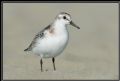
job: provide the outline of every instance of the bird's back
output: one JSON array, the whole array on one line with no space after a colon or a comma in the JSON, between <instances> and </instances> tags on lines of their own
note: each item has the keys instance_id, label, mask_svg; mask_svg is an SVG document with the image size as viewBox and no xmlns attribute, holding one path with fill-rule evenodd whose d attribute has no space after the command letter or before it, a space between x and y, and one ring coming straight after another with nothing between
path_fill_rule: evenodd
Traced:
<instances>
[{"instance_id":1,"label":"bird's back","mask_svg":"<svg viewBox=\"0 0 120 81\"><path fill-rule=\"evenodd\" d=\"M27 47L24 51L32 51L32 50L35 46L37 42L38 38L40 40L45 36L44 31L49 29L50 27L50 25L49 25L46 27L41 31L36 34L33 40L29 46L28 45L28 49Z\"/></svg>"}]
</instances>

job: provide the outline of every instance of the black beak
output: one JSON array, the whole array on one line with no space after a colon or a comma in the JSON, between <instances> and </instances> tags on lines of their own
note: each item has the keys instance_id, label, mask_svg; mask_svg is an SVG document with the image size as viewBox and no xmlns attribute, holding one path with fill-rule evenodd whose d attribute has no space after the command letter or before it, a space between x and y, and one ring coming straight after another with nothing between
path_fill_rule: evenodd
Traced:
<instances>
[{"instance_id":1,"label":"black beak","mask_svg":"<svg viewBox=\"0 0 120 81\"><path fill-rule=\"evenodd\" d=\"M75 27L79 29L80 29L80 27L73 23L75 22L71 21L70 24Z\"/></svg>"}]
</instances>

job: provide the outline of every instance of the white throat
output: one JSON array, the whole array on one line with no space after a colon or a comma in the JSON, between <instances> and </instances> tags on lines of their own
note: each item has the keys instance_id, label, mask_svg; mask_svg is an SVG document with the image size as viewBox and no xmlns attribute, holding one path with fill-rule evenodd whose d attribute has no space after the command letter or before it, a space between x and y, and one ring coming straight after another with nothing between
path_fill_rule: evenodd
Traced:
<instances>
[{"instance_id":1,"label":"white throat","mask_svg":"<svg viewBox=\"0 0 120 81\"><path fill-rule=\"evenodd\" d=\"M52 25L52 26L55 30L55 33L61 35L68 35L67 27L67 23L66 25L63 21L59 20L55 20Z\"/></svg>"}]
</instances>

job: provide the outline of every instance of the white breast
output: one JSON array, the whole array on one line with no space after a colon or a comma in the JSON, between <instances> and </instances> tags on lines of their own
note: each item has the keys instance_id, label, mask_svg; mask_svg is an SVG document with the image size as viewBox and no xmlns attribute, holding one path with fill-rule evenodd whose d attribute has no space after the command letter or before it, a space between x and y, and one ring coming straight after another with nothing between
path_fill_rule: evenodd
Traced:
<instances>
[{"instance_id":1,"label":"white breast","mask_svg":"<svg viewBox=\"0 0 120 81\"><path fill-rule=\"evenodd\" d=\"M37 41L37 45L36 46L33 50L34 53L41 56L41 57L46 58L50 58L55 57L61 53L64 49L66 46L68 42L68 34L67 30L62 31L64 30L58 32L60 33L57 33L57 30L54 34L50 34L49 32L46 32L46 34L45 39L44 37L41 41L41 39Z\"/></svg>"}]
</instances>

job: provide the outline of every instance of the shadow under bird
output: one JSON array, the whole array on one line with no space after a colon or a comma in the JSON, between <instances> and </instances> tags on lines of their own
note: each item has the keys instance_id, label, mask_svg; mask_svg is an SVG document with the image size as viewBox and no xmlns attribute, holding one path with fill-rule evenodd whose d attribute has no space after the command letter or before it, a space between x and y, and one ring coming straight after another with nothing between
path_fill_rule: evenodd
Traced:
<instances>
[{"instance_id":1,"label":"shadow under bird","mask_svg":"<svg viewBox=\"0 0 120 81\"><path fill-rule=\"evenodd\" d=\"M39 55L40 57L40 61L41 71L43 71L42 64L43 66L43 62L42 59L45 58L52 58L53 66L54 70L56 70L55 63L55 57L62 53L66 46L68 42L69 37L69 33L68 32L67 27L69 24L79 29L81 28L75 24L74 23L71 18L70 14L69 14L65 12L62 12L60 13L56 16L54 21L46 27L36 35L31 43L28 48L23 51L31 51L35 54Z\"/></svg>"}]
</instances>

